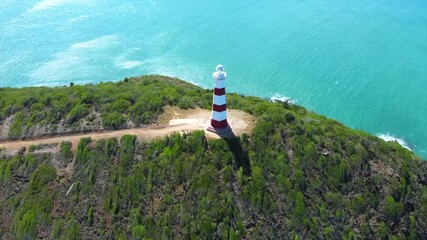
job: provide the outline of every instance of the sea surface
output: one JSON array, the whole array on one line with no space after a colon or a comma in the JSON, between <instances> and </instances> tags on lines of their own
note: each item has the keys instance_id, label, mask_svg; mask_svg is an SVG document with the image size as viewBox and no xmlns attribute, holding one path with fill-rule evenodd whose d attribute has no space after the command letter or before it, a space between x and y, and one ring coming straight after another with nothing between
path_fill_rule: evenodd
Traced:
<instances>
[{"instance_id":1,"label":"sea surface","mask_svg":"<svg viewBox=\"0 0 427 240\"><path fill-rule=\"evenodd\" d=\"M67 85L71 82L79 84L121 80L125 77L147 74L162 74L178 77L206 88L213 88L211 77L215 66L220 63L224 65L228 73L228 91L268 98L290 98L298 104L316 112L338 120L351 127L369 132L387 139L396 139L427 160L427 0L350 0L346 1L326 0L207 1L201 0L128 0L124 1L78 0L0 0L0 87L49 86Z\"/></svg>"}]
</instances>

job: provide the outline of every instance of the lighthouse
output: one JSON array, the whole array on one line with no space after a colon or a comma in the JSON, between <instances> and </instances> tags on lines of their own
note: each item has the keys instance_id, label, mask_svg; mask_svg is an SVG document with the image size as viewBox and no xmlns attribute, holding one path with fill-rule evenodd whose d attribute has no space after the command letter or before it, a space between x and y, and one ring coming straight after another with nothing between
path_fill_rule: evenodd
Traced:
<instances>
[{"instance_id":1,"label":"lighthouse","mask_svg":"<svg viewBox=\"0 0 427 240\"><path fill-rule=\"evenodd\" d=\"M207 128L207 130L220 134L225 133L232 130L227 120L226 104L226 100L225 83L227 77L227 73L224 71L224 67L221 65L216 66L216 72L213 73L214 85L213 101L212 108L212 112L211 116L210 123Z\"/></svg>"}]
</instances>

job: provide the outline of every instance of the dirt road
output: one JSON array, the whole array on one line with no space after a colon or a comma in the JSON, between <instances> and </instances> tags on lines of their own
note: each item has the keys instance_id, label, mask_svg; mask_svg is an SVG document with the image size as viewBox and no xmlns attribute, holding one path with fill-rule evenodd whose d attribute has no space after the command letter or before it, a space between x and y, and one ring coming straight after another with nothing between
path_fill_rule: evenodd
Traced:
<instances>
[{"instance_id":1,"label":"dirt road","mask_svg":"<svg viewBox=\"0 0 427 240\"><path fill-rule=\"evenodd\" d=\"M81 138L90 137L94 140L116 137L119 138L126 134L136 135L139 141L146 141L158 138L178 132L191 132L197 130L204 130L209 122L210 116L210 111L199 109L184 110L170 107L165 109L165 113L160 116L159 121L159 125L153 125L143 128L128 129L113 131L106 131L82 134L50 137L25 141L16 141L0 142L0 149L4 147L6 152L9 156L15 154L23 147L27 148L32 145L48 144L59 143L63 141L71 141L73 150L76 150L78 143ZM232 134L237 136L246 133L250 133L255 122L255 119L250 115L242 111L234 110L228 110L228 119L229 123L232 128ZM220 138L217 134L207 131L205 131L208 138Z\"/></svg>"}]
</instances>

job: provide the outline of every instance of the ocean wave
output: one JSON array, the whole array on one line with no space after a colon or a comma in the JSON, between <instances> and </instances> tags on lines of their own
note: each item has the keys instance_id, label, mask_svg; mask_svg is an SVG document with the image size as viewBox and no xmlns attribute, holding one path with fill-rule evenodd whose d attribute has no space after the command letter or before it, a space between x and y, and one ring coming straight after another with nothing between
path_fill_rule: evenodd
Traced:
<instances>
[{"instance_id":1,"label":"ocean wave","mask_svg":"<svg viewBox=\"0 0 427 240\"><path fill-rule=\"evenodd\" d=\"M269 101L274 102L286 102L292 104L296 103L290 98L276 93L276 94L273 95L269 100Z\"/></svg>"},{"instance_id":2,"label":"ocean wave","mask_svg":"<svg viewBox=\"0 0 427 240\"><path fill-rule=\"evenodd\" d=\"M396 142L400 144L403 147L411 151L413 150L409 147L409 146L407 142L400 138L398 138L389 134L377 134L377 136L385 141L390 142Z\"/></svg>"}]
</instances>

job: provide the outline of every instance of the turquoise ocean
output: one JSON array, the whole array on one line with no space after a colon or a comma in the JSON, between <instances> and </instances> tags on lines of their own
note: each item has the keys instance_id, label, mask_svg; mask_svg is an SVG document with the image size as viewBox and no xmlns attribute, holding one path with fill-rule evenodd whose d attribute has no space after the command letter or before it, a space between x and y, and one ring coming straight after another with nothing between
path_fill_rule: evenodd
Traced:
<instances>
[{"instance_id":1,"label":"turquoise ocean","mask_svg":"<svg viewBox=\"0 0 427 240\"><path fill-rule=\"evenodd\" d=\"M224 64L229 76L227 85L229 91L266 98L289 98L308 109L335 119L349 126L391 139L396 139L423 157L427 157L427 0L350 0L346 1L326 0L207 1L203 0L172 1L168 0L129 0L125 1L77 0L0 0L0 87L49 86L67 85L71 82L79 84L121 80L125 77L148 74L163 74L181 78L205 88L212 88L212 72L218 63Z\"/></svg>"}]
</instances>

